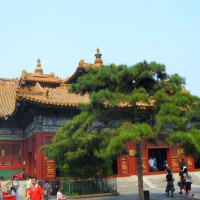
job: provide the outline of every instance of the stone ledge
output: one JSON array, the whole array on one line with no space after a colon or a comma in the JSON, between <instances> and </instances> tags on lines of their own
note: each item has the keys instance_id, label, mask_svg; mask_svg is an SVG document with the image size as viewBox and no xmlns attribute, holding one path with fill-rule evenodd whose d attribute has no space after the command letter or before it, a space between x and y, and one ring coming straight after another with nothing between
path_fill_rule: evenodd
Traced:
<instances>
[{"instance_id":1,"label":"stone ledge","mask_svg":"<svg viewBox=\"0 0 200 200\"><path fill-rule=\"evenodd\" d=\"M75 199L86 198L99 197L114 196L119 196L119 193L117 192L113 193L108 193L98 194L84 195L72 196L68 196L68 199Z\"/></svg>"}]
</instances>

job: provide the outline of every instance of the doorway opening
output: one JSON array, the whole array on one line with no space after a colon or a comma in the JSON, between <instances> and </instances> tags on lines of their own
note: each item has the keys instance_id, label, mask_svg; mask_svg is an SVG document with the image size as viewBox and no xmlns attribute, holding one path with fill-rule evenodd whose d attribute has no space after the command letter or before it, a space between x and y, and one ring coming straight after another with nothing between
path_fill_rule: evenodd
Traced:
<instances>
[{"instance_id":1,"label":"doorway opening","mask_svg":"<svg viewBox=\"0 0 200 200\"><path fill-rule=\"evenodd\" d=\"M113 174L118 174L117 162L117 158L113 158L115 159L112 159L112 168Z\"/></svg>"},{"instance_id":2,"label":"doorway opening","mask_svg":"<svg viewBox=\"0 0 200 200\"><path fill-rule=\"evenodd\" d=\"M195 169L200 168L200 157L196 159L195 158L194 163Z\"/></svg>"},{"instance_id":3,"label":"doorway opening","mask_svg":"<svg viewBox=\"0 0 200 200\"><path fill-rule=\"evenodd\" d=\"M165 160L169 160L167 158L167 150L169 149L165 148L151 148L153 149L148 149L148 154L149 158L152 157L154 157L156 159L157 163L157 167L155 171L164 171L165 169L165 167L163 167L163 163Z\"/></svg>"}]
</instances>

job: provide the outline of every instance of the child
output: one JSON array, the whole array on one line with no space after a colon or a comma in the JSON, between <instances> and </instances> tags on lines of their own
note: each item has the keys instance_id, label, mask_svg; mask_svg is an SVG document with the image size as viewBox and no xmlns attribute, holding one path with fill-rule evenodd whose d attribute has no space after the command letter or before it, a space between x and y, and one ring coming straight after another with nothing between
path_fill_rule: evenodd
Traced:
<instances>
[{"instance_id":1,"label":"child","mask_svg":"<svg viewBox=\"0 0 200 200\"><path fill-rule=\"evenodd\" d=\"M12 181L12 187L11 185L12 190L12 194L15 196L15 200L18 200L18 196L19 192L18 190L19 184L18 177L16 176L12 177L15 179Z\"/></svg>"},{"instance_id":2,"label":"child","mask_svg":"<svg viewBox=\"0 0 200 200\"><path fill-rule=\"evenodd\" d=\"M67 200L67 198L64 198L61 192L62 188L62 186L58 186L57 199L58 200Z\"/></svg>"}]
</instances>

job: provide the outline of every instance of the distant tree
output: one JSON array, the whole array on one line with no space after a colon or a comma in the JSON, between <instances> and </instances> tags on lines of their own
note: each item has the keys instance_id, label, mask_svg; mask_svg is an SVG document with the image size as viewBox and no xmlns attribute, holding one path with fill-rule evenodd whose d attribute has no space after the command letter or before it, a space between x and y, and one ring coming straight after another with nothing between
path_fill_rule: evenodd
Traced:
<instances>
[{"instance_id":1,"label":"distant tree","mask_svg":"<svg viewBox=\"0 0 200 200\"><path fill-rule=\"evenodd\" d=\"M200 153L199 134L198 130L192 127L188 129L187 125L197 114L193 111L198 109L199 98L183 90L183 86L186 81L177 74L167 75L164 65L153 62L149 63L145 61L130 67L123 65L118 66L114 65L88 68L84 76L79 77L76 83L71 85L70 91L75 93L82 94L88 93L90 98L90 103L85 105L80 105L81 113L63 127L55 136L51 145L44 147L48 156L56 159L58 166L66 171L70 176L75 174L78 176L86 174L93 176L99 172L106 175L110 174L112 158L120 155L127 154L127 142L134 140L136 143L136 150L138 177L138 187L140 200L144 199L143 191L142 164L140 148L140 144L142 139L154 142L159 138L171 145L177 143L189 153L195 149L197 153Z\"/></svg>"}]
</instances>

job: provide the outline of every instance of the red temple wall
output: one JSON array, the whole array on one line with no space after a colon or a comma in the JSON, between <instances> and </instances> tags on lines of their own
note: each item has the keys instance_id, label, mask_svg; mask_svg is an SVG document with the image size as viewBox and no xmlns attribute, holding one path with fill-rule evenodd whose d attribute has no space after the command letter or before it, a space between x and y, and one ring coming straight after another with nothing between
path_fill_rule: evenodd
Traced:
<instances>
[{"instance_id":1,"label":"red temple wall","mask_svg":"<svg viewBox=\"0 0 200 200\"><path fill-rule=\"evenodd\" d=\"M46 144L50 144L51 140L55 133L47 132L37 132L35 135L29 138L25 142L25 148L26 168L26 174L35 175L40 180L46 180L44 179L54 180L56 176L56 168L54 160L47 159L44 154L44 152L41 152L40 147ZM149 170L149 163L148 165L149 157L149 150L152 149L160 149L158 148L166 149L167 153L167 160L170 168L175 172L179 172L179 163L181 158L184 158L187 164L188 170L194 170L194 159L191 157L186 157L184 154L182 149L176 144L172 146L168 145L162 141L157 140L157 146L144 140L141 140L141 150L142 160L143 174L153 174ZM119 156L117 160L118 176L124 176L137 175L137 160L135 155L136 153L135 149L136 149L134 140L127 144L127 148L129 155ZM164 171L160 172L152 172L154 173L164 173Z\"/></svg>"},{"instance_id":2,"label":"red temple wall","mask_svg":"<svg viewBox=\"0 0 200 200\"><path fill-rule=\"evenodd\" d=\"M54 180L56 176L56 173L55 164L54 160L50 160L46 158L44 152L41 152L41 151L40 147L46 144L50 144L51 142L52 137L56 134L54 133L49 133L37 132L35 135L29 138L25 141L25 145L26 153L25 151L26 163L26 173L27 175L36 176L40 180L46 180L44 179Z\"/></svg>"},{"instance_id":3,"label":"red temple wall","mask_svg":"<svg viewBox=\"0 0 200 200\"><path fill-rule=\"evenodd\" d=\"M173 172L179 172L180 170L180 162L183 157L186 162L187 167L190 171L194 170L194 158L190 156L185 156L183 150L176 144L170 146L166 143L160 140L156 140L156 145L152 143L147 142L146 140L142 140L141 143L142 166L143 170L143 174L161 173L165 173L164 171L154 172L149 172L149 152L150 150L159 149L165 149L167 155L167 159L169 167L171 168ZM124 176L137 175L137 160L135 154L136 153L135 149L135 143L136 142L132 141L127 144L127 149L129 153L129 155L123 156L118 157L118 176Z\"/></svg>"},{"instance_id":4,"label":"red temple wall","mask_svg":"<svg viewBox=\"0 0 200 200\"><path fill-rule=\"evenodd\" d=\"M6 141L6 140L0 142L0 155L1 153L0 160L0 170L19 170L23 171L23 166L24 168L23 161L23 141Z\"/></svg>"}]
</instances>

